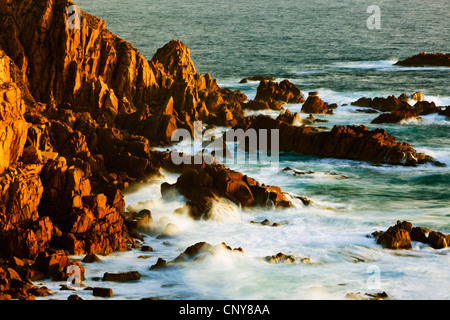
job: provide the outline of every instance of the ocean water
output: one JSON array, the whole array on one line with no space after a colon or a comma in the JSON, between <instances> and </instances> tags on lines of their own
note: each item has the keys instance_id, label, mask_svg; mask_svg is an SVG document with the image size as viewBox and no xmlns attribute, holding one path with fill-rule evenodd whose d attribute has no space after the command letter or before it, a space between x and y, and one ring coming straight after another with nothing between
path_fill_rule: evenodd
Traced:
<instances>
[{"instance_id":1,"label":"ocean water","mask_svg":"<svg viewBox=\"0 0 450 320\"><path fill-rule=\"evenodd\" d=\"M347 293L388 293L392 299L450 299L450 249L436 250L415 241L411 250L385 250L369 236L372 232L386 229L400 220L450 234L450 119L436 115L424 116L422 121L409 121L399 124L373 125L369 123L378 115L359 113L349 104L362 96L370 97L409 94L419 91L440 106L450 105L450 68L415 68L394 66L394 62L421 52L449 52L450 4L447 0L429 1L342 1L338 3L327 1L222 1L134 0L132 4L117 0L97 1L78 0L77 4L84 10L105 20L109 29L133 44L150 60L157 49L172 39L181 39L189 48L197 70L217 78L220 86L243 91L250 99L256 95L257 81L239 85L240 78L261 74L292 81L305 93L316 90L324 101L338 104L335 114L317 116L329 121L320 125L329 128L336 124L365 125L370 128L384 128L400 141L410 143L415 149L433 156L448 167L427 166L403 167L285 153L281 154L278 168L230 162L226 165L269 185L277 185L290 194L306 196L315 203L308 208L297 202L294 208L283 210L256 209L244 210L233 205L217 203L215 220L195 221L172 211L184 205L184 200L162 201L159 187L163 181L176 182L177 176L169 172L125 197L129 210L151 209L154 223L148 227L143 243L153 247L153 252L132 251L112 254L93 264L84 264L86 271L85 285L111 287L115 293L113 299L138 299L149 297L168 299L346 299ZM158 259L173 260L189 246L203 240L215 246L223 242L233 248L241 247L245 253L219 252L204 259L161 270L148 270ZM143 275L137 283L95 282L105 272L123 272L137 270ZM311 258L309 263L270 264L261 259L279 252ZM367 7L375 4L381 8L381 30L367 29ZM55 293L54 298L66 299L73 292L59 291L60 283L45 282ZM176 234L165 238L158 237L169 222L177 225ZM76 293L85 299L94 299L90 291L79 289ZM278 223L279 227L264 226L250 221L260 222L265 219ZM292 171L283 171L286 167L307 172L302 175L294 175ZM299 111L302 105L288 105L290 111ZM267 112L276 117L278 112Z\"/></svg>"}]
</instances>

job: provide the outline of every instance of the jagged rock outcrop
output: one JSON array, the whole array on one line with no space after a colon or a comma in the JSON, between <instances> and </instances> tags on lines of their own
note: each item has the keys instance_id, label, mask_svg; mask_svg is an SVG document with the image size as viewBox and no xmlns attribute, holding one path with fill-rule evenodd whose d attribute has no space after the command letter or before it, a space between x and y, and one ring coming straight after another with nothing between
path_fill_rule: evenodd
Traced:
<instances>
[{"instance_id":1,"label":"jagged rock outcrop","mask_svg":"<svg viewBox=\"0 0 450 320\"><path fill-rule=\"evenodd\" d=\"M309 92L308 98L306 100L302 106L301 112L303 113L316 114L320 114L333 113L333 109L329 108L328 103L324 102L318 95L318 92Z\"/></svg>"},{"instance_id":2,"label":"jagged rock outcrop","mask_svg":"<svg viewBox=\"0 0 450 320\"><path fill-rule=\"evenodd\" d=\"M443 66L450 67L450 53L445 54L443 53L429 53L423 52L419 54L397 62L395 65L406 66L422 67L427 66Z\"/></svg>"},{"instance_id":3,"label":"jagged rock outcrop","mask_svg":"<svg viewBox=\"0 0 450 320\"><path fill-rule=\"evenodd\" d=\"M260 115L248 117L238 126L234 129L240 128L245 130L254 129L257 133L261 129L268 129L266 130L278 129L280 138L279 145L279 151L293 151L301 153L323 157L330 157L390 164L397 165L405 165L410 166L434 161L431 157L417 152L407 143L400 143L395 141L395 137L387 134L386 130L382 129L369 130L363 126L334 126L332 130L327 132L313 132L312 128L291 126L284 122L274 119L269 116ZM270 142L266 147L271 148ZM271 141L269 134L269 142Z\"/></svg>"},{"instance_id":4,"label":"jagged rock outcrop","mask_svg":"<svg viewBox=\"0 0 450 320\"><path fill-rule=\"evenodd\" d=\"M156 264L152 265L149 270L155 270L172 266L183 263L191 262L200 261L205 258L211 256L224 252L230 254L242 254L245 252L241 247L233 249L224 242L213 246L207 242L202 241L190 246L173 260L168 262L161 258L158 259Z\"/></svg>"},{"instance_id":5,"label":"jagged rock outcrop","mask_svg":"<svg viewBox=\"0 0 450 320\"><path fill-rule=\"evenodd\" d=\"M397 123L405 120L414 119L421 120L420 116L435 113L441 113L441 108L437 107L434 102L422 101L418 101L414 106L410 106L407 102L402 101L400 106L398 110L390 113L384 113L380 115L371 122L372 124L389 123Z\"/></svg>"},{"instance_id":6,"label":"jagged rock outcrop","mask_svg":"<svg viewBox=\"0 0 450 320\"><path fill-rule=\"evenodd\" d=\"M19 158L22 154L23 149L27 135L28 126L24 118L25 106L25 102L22 96L22 92L16 82L15 67L11 59L6 56L4 52L0 49L0 174L7 168L16 164Z\"/></svg>"},{"instance_id":7,"label":"jagged rock outcrop","mask_svg":"<svg viewBox=\"0 0 450 320\"><path fill-rule=\"evenodd\" d=\"M309 120L304 121L301 118L300 114L296 112L295 113L291 113L289 109L286 109L284 113L280 113L280 115L275 119L286 122L287 124L294 125L300 125L309 122Z\"/></svg>"},{"instance_id":8,"label":"jagged rock outcrop","mask_svg":"<svg viewBox=\"0 0 450 320\"><path fill-rule=\"evenodd\" d=\"M220 198L225 198L244 208L259 206L266 207L269 200L272 206L280 208L285 207L289 207L293 205L288 197L279 187L262 185L255 180L241 173L226 168L225 166L217 164L209 165L204 163L200 165L184 165L182 173L175 184L162 186L162 192L163 196L172 188L182 195L188 200L187 205L190 215L194 218L198 219L204 217L208 218L208 210L210 210L214 200L220 201Z\"/></svg>"},{"instance_id":9,"label":"jagged rock outcrop","mask_svg":"<svg viewBox=\"0 0 450 320\"><path fill-rule=\"evenodd\" d=\"M370 108L378 110L382 112L391 112L399 110L402 104L402 100L392 95L386 98L382 97L369 98L363 97L354 102L351 103L351 105L366 108Z\"/></svg>"},{"instance_id":10,"label":"jagged rock outcrop","mask_svg":"<svg viewBox=\"0 0 450 320\"><path fill-rule=\"evenodd\" d=\"M120 128L124 127L130 131L143 136L155 143L169 143L172 132L178 128L192 128L192 122L198 120L219 125L232 126L242 116L241 103L246 100L245 95L225 89L221 89L208 73L204 76L197 73L189 54L189 50L181 41L173 40L157 51L151 61L147 61L131 44L119 38L106 29L104 21L81 11L81 29L69 30L66 26L68 15L65 10L72 2L60 0L48 0L38 3L28 0L19 4L15 2L0 6L0 13L6 17L2 22L3 30L11 30L11 36L1 38L0 44L17 65L22 72L24 81L29 84L31 94L39 102L45 103L48 107L69 109L75 112L88 112L96 122ZM33 32L29 31L30 25L34 26ZM46 39L45 47L41 44Z\"/></svg>"},{"instance_id":11,"label":"jagged rock outcrop","mask_svg":"<svg viewBox=\"0 0 450 320\"><path fill-rule=\"evenodd\" d=\"M288 80L284 80L279 83L271 81L267 81L263 80L260 84L257 89L257 93L254 100L257 100L270 102L271 100L280 101L286 103L304 103L304 97L300 89Z\"/></svg>"}]
</instances>

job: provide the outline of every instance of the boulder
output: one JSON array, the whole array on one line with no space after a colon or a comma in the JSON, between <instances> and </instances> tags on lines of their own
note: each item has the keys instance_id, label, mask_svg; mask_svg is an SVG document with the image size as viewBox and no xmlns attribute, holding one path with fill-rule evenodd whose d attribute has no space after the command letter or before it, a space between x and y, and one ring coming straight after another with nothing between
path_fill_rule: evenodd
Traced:
<instances>
[{"instance_id":1,"label":"boulder","mask_svg":"<svg viewBox=\"0 0 450 320\"><path fill-rule=\"evenodd\" d=\"M391 249L411 249L411 241L418 241L429 245L435 249L439 249L446 248L450 242L450 235L447 235L440 232L421 227L413 227L411 222L402 221L404 222L397 221L396 225L391 227L385 232L374 232L372 235L377 239L377 243L382 245L386 248Z\"/></svg>"},{"instance_id":2,"label":"boulder","mask_svg":"<svg viewBox=\"0 0 450 320\"><path fill-rule=\"evenodd\" d=\"M268 81L262 80L260 84L257 89L257 93L254 100L269 101L273 100L288 103L304 103L304 97L300 89L293 84L288 80L284 80L279 83Z\"/></svg>"},{"instance_id":3,"label":"boulder","mask_svg":"<svg viewBox=\"0 0 450 320\"><path fill-rule=\"evenodd\" d=\"M417 55L399 61L395 63L395 65L406 66L420 67L429 66L441 66L450 67L450 53L445 54L443 53L430 53L422 52Z\"/></svg>"},{"instance_id":4,"label":"boulder","mask_svg":"<svg viewBox=\"0 0 450 320\"><path fill-rule=\"evenodd\" d=\"M279 187L261 185L254 180L240 173L226 168L225 166L216 164L212 165L203 164L186 166L175 184L176 191L188 200L188 205L191 217L198 219L203 216L207 218L209 209L212 204L212 200L218 200L222 197L232 201L237 205L244 207L266 206L267 198L274 202L274 206L279 208L292 206L292 203Z\"/></svg>"},{"instance_id":5,"label":"boulder","mask_svg":"<svg viewBox=\"0 0 450 320\"><path fill-rule=\"evenodd\" d=\"M314 114L322 114L331 113L332 111L333 110L328 108L328 103L326 103L319 97L317 92L310 92L308 97L305 102L302 106L301 112L305 113Z\"/></svg>"},{"instance_id":6,"label":"boulder","mask_svg":"<svg viewBox=\"0 0 450 320\"><path fill-rule=\"evenodd\" d=\"M113 295L113 290L110 288L98 287L94 287L93 290L93 296L102 297L112 297Z\"/></svg>"},{"instance_id":7,"label":"boulder","mask_svg":"<svg viewBox=\"0 0 450 320\"><path fill-rule=\"evenodd\" d=\"M402 225L398 223L396 226L391 227L385 232L378 237L377 243L388 249L411 249L412 245L411 244L411 239L409 235L409 230L404 229Z\"/></svg>"}]
</instances>

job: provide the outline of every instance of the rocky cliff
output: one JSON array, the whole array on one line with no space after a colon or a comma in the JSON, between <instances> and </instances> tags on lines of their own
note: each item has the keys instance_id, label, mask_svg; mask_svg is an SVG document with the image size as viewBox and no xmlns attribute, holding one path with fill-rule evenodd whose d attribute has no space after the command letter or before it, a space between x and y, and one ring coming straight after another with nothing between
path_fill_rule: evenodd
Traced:
<instances>
[{"instance_id":1,"label":"rocky cliff","mask_svg":"<svg viewBox=\"0 0 450 320\"><path fill-rule=\"evenodd\" d=\"M161 167L179 172L181 176L175 185L166 187L161 191L174 190L184 195L189 201L192 216L196 218L206 214L210 198L224 197L244 207L263 205L269 200L276 208L293 205L278 187L260 185L257 181L219 165L177 166L172 163L168 153L153 151L152 146L170 144L172 132L181 127L193 132L193 121L200 120L209 125L249 127L242 110L248 98L240 92L220 88L210 74L201 75L196 70L184 42L173 40L159 49L151 60L147 60L129 43L117 37L105 28L105 22L82 11L79 29L69 29L67 8L74 3L66 0L0 0L0 29L9 31L0 35L0 296L27 299L35 295L43 295L49 292L30 286L29 281L45 277L67 279L66 267L75 264L66 255L92 253L105 254L136 248L135 229L139 220L151 219L151 213L126 212L122 191L129 186L159 172ZM404 154L408 165L412 161L421 162L410 146L396 144L383 132L370 133L360 128L340 128L326 135L298 134L297 139L307 139L302 145L318 142L329 145L324 156L336 156L336 150L347 150L352 141L346 135L358 136L358 148L338 155L354 159L356 153L374 152L370 146L381 146L380 154L360 159L381 162L386 156L386 148L396 150L388 156L396 160L388 163L403 164ZM277 85L271 83L261 95L268 101L300 102L303 97L300 91L288 82ZM290 139L295 127L289 126L281 134L282 139ZM301 152L317 154L316 150L302 148ZM269 129L275 126L265 121L262 126ZM191 188L190 181L197 183L198 188Z\"/></svg>"}]
</instances>

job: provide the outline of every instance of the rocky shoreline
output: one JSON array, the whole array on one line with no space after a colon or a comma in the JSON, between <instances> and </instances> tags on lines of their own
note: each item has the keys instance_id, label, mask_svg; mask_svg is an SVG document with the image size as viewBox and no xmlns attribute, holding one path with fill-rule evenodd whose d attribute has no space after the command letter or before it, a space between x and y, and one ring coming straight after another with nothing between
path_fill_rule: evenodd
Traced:
<instances>
[{"instance_id":1,"label":"rocky shoreline","mask_svg":"<svg viewBox=\"0 0 450 320\"><path fill-rule=\"evenodd\" d=\"M287 80L277 83L262 78L256 99L250 102L242 92L220 88L210 74L201 75L197 72L184 43L175 39L159 49L151 60L147 60L129 43L119 38L106 29L103 21L82 11L81 29L68 30L66 8L73 3L65 0L0 2L1 28L8 31L0 39L0 299L30 299L51 294L47 288L33 285L34 281L50 278L61 282L69 279L68 267L74 265L84 272L83 266L77 261L71 261L68 255L102 255L139 248L139 226L151 221L151 212L127 212L122 191L153 176L160 176L162 169L181 174L175 185L163 184L161 191L163 198L179 193L186 198L190 216L196 219L207 217L210 200L227 199L244 208L267 205L268 199L276 209L293 206L289 196L276 186L268 186L220 164L176 165L171 161L170 153L155 151L153 147L170 145L173 131L182 128L194 133L194 121L199 120L208 125L232 128L279 129L282 140L281 149L323 157L331 157L407 166L435 162L431 157L417 152L408 144L398 142L384 130L378 129L371 131L362 126L337 126L328 132L316 132L313 127L298 127L287 121L291 114L280 120L265 116L245 117L244 109L266 109L281 110L286 103L306 103L305 113L332 113L332 107L311 93L306 102L300 90ZM107 296L112 292L96 289L94 295ZM136 279L137 274L116 276L120 279ZM438 111L447 114L448 109Z\"/></svg>"}]
</instances>

